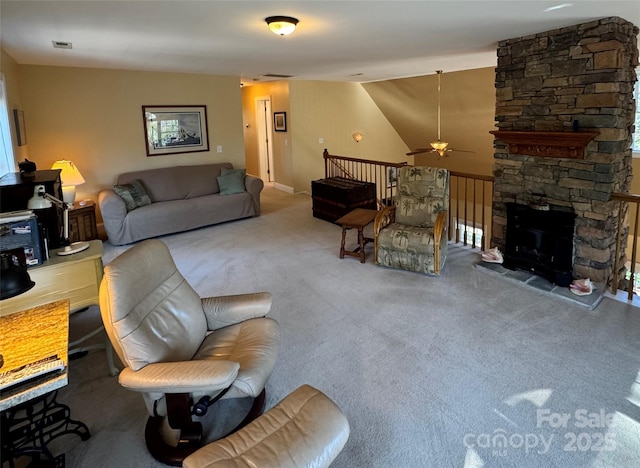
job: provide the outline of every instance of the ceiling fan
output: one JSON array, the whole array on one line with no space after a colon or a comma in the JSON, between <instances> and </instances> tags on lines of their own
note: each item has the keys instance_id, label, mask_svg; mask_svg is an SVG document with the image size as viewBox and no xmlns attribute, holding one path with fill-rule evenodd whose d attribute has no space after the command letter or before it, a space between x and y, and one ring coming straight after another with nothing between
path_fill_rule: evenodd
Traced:
<instances>
[{"instance_id":1,"label":"ceiling fan","mask_svg":"<svg viewBox=\"0 0 640 468\"><path fill-rule=\"evenodd\" d=\"M441 78L442 70L437 70L436 72L438 76L438 89L437 124L437 140L430 142L430 148L419 148L405 154L408 156L425 153L432 152L438 153L442 157L447 153L452 151L473 153L473 151L459 150L448 148L448 142L441 140L441 114L440 91Z\"/></svg>"}]
</instances>

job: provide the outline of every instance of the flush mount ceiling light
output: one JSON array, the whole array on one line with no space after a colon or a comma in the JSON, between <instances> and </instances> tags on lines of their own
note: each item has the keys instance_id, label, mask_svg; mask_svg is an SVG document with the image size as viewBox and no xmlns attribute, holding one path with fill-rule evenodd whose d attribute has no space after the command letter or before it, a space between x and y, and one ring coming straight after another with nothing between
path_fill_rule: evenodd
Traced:
<instances>
[{"instance_id":1,"label":"flush mount ceiling light","mask_svg":"<svg viewBox=\"0 0 640 468\"><path fill-rule=\"evenodd\" d=\"M295 18L286 16L273 16L265 18L265 20L272 32L278 35L282 35L282 36L291 34L295 30L297 23L298 25L299 20Z\"/></svg>"}]
</instances>

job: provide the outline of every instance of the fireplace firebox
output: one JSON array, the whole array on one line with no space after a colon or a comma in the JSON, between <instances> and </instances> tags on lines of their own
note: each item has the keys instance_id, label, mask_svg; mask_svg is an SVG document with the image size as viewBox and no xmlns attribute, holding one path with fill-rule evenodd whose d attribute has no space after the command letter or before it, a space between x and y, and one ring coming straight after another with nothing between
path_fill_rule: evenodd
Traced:
<instances>
[{"instance_id":1,"label":"fireplace firebox","mask_svg":"<svg viewBox=\"0 0 640 468\"><path fill-rule=\"evenodd\" d=\"M572 209L560 206L535 204L531 206L514 203L507 203L507 221L504 258L503 266L510 269L525 269L545 278L559 286L564 287L569 286L572 280L573 242L576 215Z\"/></svg>"}]
</instances>

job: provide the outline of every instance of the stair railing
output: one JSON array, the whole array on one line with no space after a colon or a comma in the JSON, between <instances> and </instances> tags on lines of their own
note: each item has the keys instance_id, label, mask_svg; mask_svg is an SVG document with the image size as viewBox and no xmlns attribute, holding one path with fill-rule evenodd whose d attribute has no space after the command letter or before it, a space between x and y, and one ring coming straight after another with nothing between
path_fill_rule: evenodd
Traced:
<instances>
[{"instance_id":1,"label":"stair railing","mask_svg":"<svg viewBox=\"0 0 640 468\"><path fill-rule=\"evenodd\" d=\"M328 150L324 149L323 155L325 166L325 178L336 177L341 177L375 183L376 187L376 199L379 207L388 206L392 205L397 187L397 171L399 167L407 166L407 162L395 163L355 158L329 154Z\"/></svg>"},{"instance_id":2,"label":"stair railing","mask_svg":"<svg viewBox=\"0 0 640 468\"><path fill-rule=\"evenodd\" d=\"M634 285L636 278L637 241L639 233L640 211L640 195L624 193L611 193L611 200L618 200L618 223L617 227L614 266L612 274L611 287L612 293L616 296L619 286L619 277L621 252L626 249L628 240L624 234L625 231L623 221L626 207L628 211L633 204L635 208L635 221L633 226L633 230L630 234L632 240L631 258L626 285L627 298L630 302L633 299Z\"/></svg>"},{"instance_id":3,"label":"stair railing","mask_svg":"<svg viewBox=\"0 0 640 468\"><path fill-rule=\"evenodd\" d=\"M470 244L473 249L479 247L483 252L488 246L487 242L490 237L486 235L492 231L492 206L494 182L495 177L454 171L450 171L449 225L449 241L461 242L466 246Z\"/></svg>"}]
</instances>

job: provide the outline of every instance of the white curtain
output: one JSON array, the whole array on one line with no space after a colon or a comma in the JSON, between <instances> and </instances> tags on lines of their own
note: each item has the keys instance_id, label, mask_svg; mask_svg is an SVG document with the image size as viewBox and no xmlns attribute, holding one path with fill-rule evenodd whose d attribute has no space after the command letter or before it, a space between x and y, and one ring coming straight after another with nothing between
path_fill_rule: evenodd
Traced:
<instances>
[{"instance_id":1,"label":"white curtain","mask_svg":"<svg viewBox=\"0 0 640 468\"><path fill-rule=\"evenodd\" d=\"M14 171L16 166L11 137L11 129L9 119L9 114L4 75L0 73L0 176Z\"/></svg>"}]
</instances>

